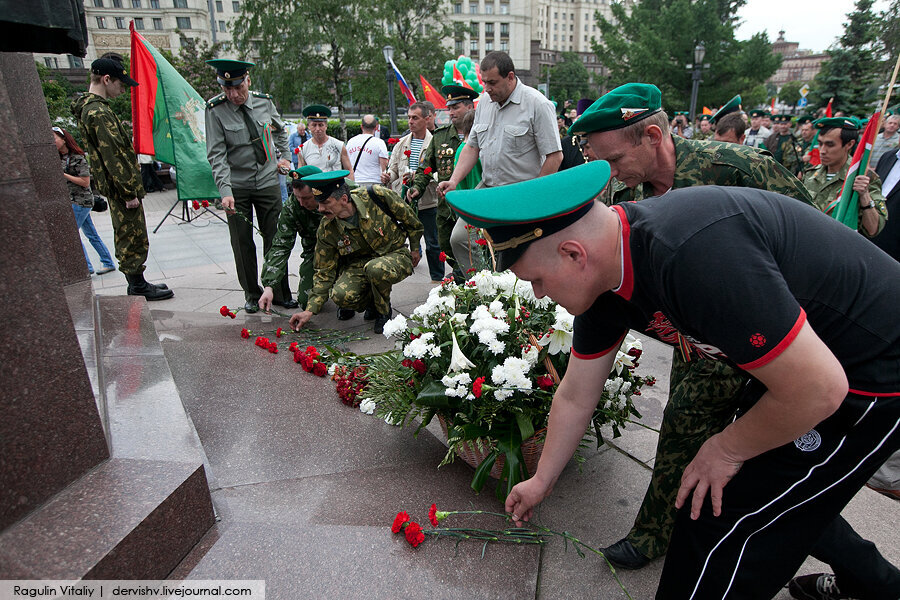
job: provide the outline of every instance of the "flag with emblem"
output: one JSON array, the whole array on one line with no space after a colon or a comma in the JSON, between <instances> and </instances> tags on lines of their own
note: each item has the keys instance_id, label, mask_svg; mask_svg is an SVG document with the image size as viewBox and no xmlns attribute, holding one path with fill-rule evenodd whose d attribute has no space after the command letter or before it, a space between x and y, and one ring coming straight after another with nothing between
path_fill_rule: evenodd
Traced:
<instances>
[{"instance_id":1,"label":"flag with emblem","mask_svg":"<svg viewBox=\"0 0 900 600\"><path fill-rule=\"evenodd\" d=\"M130 75L139 85L131 90L134 145L136 152L153 156L157 160L176 166L176 188L180 201L219 198L219 194L206 153L205 124L205 102L165 58L135 29L133 20L130 25L131 35L131 60Z\"/></svg>"},{"instance_id":2,"label":"flag with emblem","mask_svg":"<svg viewBox=\"0 0 900 600\"><path fill-rule=\"evenodd\" d=\"M854 230L858 229L859 203L858 193L852 187L857 176L864 175L869 163L869 158L878 130L878 124L881 112L876 112L870 119L856 148L848 170L840 196L826 210L831 216Z\"/></svg>"},{"instance_id":3,"label":"flag with emblem","mask_svg":"<svg viewBox=\"0 0 900 600\"><path fill-rule=\"evenodd\" d=\"M420 82L422 86L425 99L433 104L436 109L447 109L445 100L429 83L421 74L420 76Z\"/></svg>"}]
</instances>

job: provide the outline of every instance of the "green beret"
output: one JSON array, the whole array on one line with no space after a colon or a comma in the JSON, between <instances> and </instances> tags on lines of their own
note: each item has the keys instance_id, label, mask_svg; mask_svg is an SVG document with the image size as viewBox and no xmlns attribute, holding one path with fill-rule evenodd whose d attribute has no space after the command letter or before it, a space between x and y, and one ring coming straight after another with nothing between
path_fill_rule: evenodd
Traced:
<instances>
[{"instance_id":1,"label":"green beret","mask_svg":"<svg viewBox=\"0 0 900 600\"><path fill-rule=\"evenodd\" d=\"M750 117L762 117L766 116L766 111L759 109L754 109L748 112Z\"/></svg>"},{"instance_id":2,"label":"green beret","mask_svg":"<svg viewBox=\"0 0 900 600\"><path fill-rule=\"evenodd\" d=\"M661 111L661 91L655 86L650 84L630 83L615 88L594 102L575 122L567 132L571 135L577 135L623 128Z\"/></svg>"},{"instance_id":3,"label":"green beret","mask_svg":"<svg viewBox=\"0 0 900 600\"><path fill-rule=\"evenodd\" d=\"M449 107L461 102L466 101L474 102L474 100L478 98L479 94L471 88L459 85L443 85L440 91L447 97L446 104Z\"/></svg>"},{"instance_id":4,"label":"green beret","mask_svg":"<svg viewBox=\"0 0 900 600\"><path fill-rule=\"evenodd\" d=\"M303 109L302 114L305 117L311 120L326 120L332 116L332 111L327 106L316 104L310 105Z\"/></svg>"},{"instance_id":5,"label":"green beret","mask_svg":"<svg viewBox=\"0 0 900 600\"><path fill-rule=\"evenodd\" d=\"M600 159L550 175L504 186L449 192L446 196L447 203L468 223L485 229L497 257L498 270L502 271L511 267L533 241L560 231L578 220L593 207L594 200L607 184L610 176L610 166Z\"/></svg>"},{"instance_id":6,"label":"green beret","mask_svg":"<svg viewBox=\"0 0 900 600\"><path fill-rule=\"evenodd\" d=\"M853 117L827 117L813 121L817 129L830 128L836 128L856 130L861 129L857 119Z\"/></svg>"},{"instance_id":7,"label":"green beret","mask_svg":"<svg viewBox=\"0 0 900 600\"><path fill-rule=\"evenodd\" d=\"M230 87L235 87L240 85L245 79L250 68L256 65L251 62L226 59L215 59L205 61L216 70L218 83L223 86Z\"/></svg>"},{"instance_id":8,"label":"green beret","mask_svg":"<svg viewBox=\"0 0 900 600\"><path fill-rule=\"evenodd\" d=\"M714 124L723 117L733 112L741 110L741 104L742 100L740 95L736 95L719 109L716 113L713 114L710 120Z\"/></svg>"},{"instance_id":9,"label":"green beret","mask_svg":"<svg viewBox=\"0 0 900 600\"><path fill-rule=\"evenodd\" d=\"M791 115L782 114L772 115L772 120L776 123L780 123L785 122L790 123L792 119Z\"/></svg>"},{"instance_id":10,"label":"green beret","mask_svg":"<svg viewBox=\"0 0 900 600\"><path fill-rule=\"evenodd\" d=\"M305 165L290 171L289 172L293 180L300 179L312 175L322 173L321 169L315 166L311 165Z\"/></svg>"},{"instance_id":11,"label":"green beret","mask_svg":"<svg viewBox=\"0 0 900 600\"><path fill-rule=\"evenodd\" d=\"M350 171L346 170L338 170L340 171L321 172L303 177L301 181L305 182L313 189L313 193L316 197L316 200L320 202L328 198L339 186L344 183L344 178L350 175Z\"/></svg>"}]
</instances>

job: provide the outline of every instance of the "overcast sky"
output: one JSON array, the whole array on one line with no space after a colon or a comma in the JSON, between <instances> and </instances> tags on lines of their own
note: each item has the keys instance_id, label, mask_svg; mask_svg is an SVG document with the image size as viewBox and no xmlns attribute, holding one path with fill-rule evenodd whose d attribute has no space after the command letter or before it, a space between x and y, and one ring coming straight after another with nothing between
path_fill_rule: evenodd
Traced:
<instances>
[{"instance_id":1,"label":"overcast sky","mask_svg":"<svg viewBox=\"0 0 900 600\"><path fill-rule=\"evenodd\" d=\"M743 22L736 31L738 39L747 39L757 32L766 31L770 41L774 42L778 36L778 32L783 29L787 41L799 42L801 48L823 53L842 33L847 14L853 11L854 0L748 0L747 4L737 12ZM889 0L876 0L873 10L877 13L887 9Z\"/></svg>"}]
</instances>

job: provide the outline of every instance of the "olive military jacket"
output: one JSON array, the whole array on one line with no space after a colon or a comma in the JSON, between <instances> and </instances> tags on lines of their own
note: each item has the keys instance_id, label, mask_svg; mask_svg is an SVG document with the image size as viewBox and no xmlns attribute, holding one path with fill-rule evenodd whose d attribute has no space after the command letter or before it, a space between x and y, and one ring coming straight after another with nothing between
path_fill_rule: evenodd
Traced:
<instances>
[{"instance_id":1,"label":"olive military jacket","mask_svg":"<svg viewBox=\"0 0 900 600\"><path fill-rule=\"evenodd\" d=\"M848 156L847 162L835 176L828 182L827 176L827 168L823 165L818 165L805 174L804 183L812 195L814 205L824 212L829 205L840 196L853 156ZM862 226L863 207L859 207L859 221L860 225L858 231L867 237L875 237L883 230L888 214L884 198L881 192L881 182L879 177L873 173L870 182L868 191L875 204L874 210L878 213L878 225L875 235L870 236ZM827 211L829 215L832 211Z\"/></svg>"},{"instance_id":2,"label":"olive military jacket","mask_svg":"<svg viewBox=\"0 0 900 600\"><path fill-rule=\"evenodd\" d=\"M107 99L89 92L78 97L71 105L71 109L82 134L90 161L90 169L93 180L99 192L108 198L114 198L127 201L133 198L143 198L145 193L135 152L131 143L131 138L111 108Z\"/></svg>"},{"instance_id":3,"label":"olive military jacket","mask_svg":"<svg viewBox=\"0 0 900 600\"><path fill-rule=\"evenodd\" d=\"M461 142L458 131L453 124L438 128L433 132L431 142L423 149L412 187L421 196L426 188L433 179L433 175L436 173L438 182L449 180L452 175L454 167L454 159L456 151ZM432 168L427 176L424 172L424 168Z\"/></svg>"},{"instance_id":4,"label":"olive military jacket","mask_svg":"<svg viewBox=\"0 0 900 600\"><path fill-rule=\"evenodd\" d=\"M317 315L328 298L329 292L342 268L350 264L362 262L398 251L410 253L406 243L407 238L412 248L419 249L424 229L411 207L401 200L398 194L381 185L373 185L373 191L394 216L387 214L370 198L366 186L351 190L350 199L354 204L359 221L356 227L341 219L323 219L318 229L315 253L313 286L309 293L309 299L305 309Z\"/></svg>"},{"instance_id":5,"label":"olive military jacket","mask_svg":"<svg viewBox=\"0 0 900 600\"><path fill-rule=\"evenodd\" d=\"M205 123L207 154L216 184L222 197L233 196L233 188L254 190L278 185L277 163L274 159L258 162L251 139L260 137L264 126L269 125L274 146L285 160L289 160L288 137L282 120L270 95L250 90L246 103L256 130L249 133L242 113L243 109L227 100L223 92L206 102Z\"/></svg>"},{"instance_id":6,"label":"olive military jacket","mask_svg":"<svg viewBox=\"0 0 900 600\"><path fill-rule=\"evenodd\" d=\"M783 135L774 133L765 141L765 148L771 152L775 160L781 164L790 172L796 174L802 170L801 165L802 148L796 138L793 134Z\"/></svg>"},{"instance_id":7,"label":"olive military jacket","mask_svg":"<svg viewBox=\"0 0 900 600\"><path fill-rule=\"evenodd\" d=\"M322 219L321 214L304 208L292 194L283 205L278 221L276 232L271 245L265 256L261 278L263 286L275 288L286 274L288 260L295 244L296 238L299 234L302 248L301 257L304 262L314 260L314 254L317 232Z\"/></svg>"},{"instance_id":8,"label":"olive military jacket","mask_svg":"<svg viewBox=\"0 0 900 600\"><path fill-rule=\"evenodd\" d=\"M672 189L704 185L714 185L757 188L774 192L812 204L812 197L799 179L774 160L768 151L752 147L724 142L694 140L673 136L675 151L675 171ZM602 197L606 204L615 204L626 201L638 200L655 195L651 184L642 184L633 189L629 189L616 180L611 180Z\"/></svg>"}]
</instances>

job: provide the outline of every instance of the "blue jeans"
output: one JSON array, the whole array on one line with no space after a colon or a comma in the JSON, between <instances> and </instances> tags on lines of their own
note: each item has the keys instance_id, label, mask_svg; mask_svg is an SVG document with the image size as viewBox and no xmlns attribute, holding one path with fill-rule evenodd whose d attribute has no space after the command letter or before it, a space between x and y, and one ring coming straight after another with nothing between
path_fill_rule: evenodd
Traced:
<instances>
[{"instance_id":1,"label":"blue jeans","mask_svg":"<svg viewBox=\"0 0 900 600\"><path fill-rule=\"evenodd\" d=\"M288 182L286 176L279 173L278 175L279 185L281 193L281 200L283 205L288 200L289 194L289 187Z\"/></svg>"},{"instance_id":2,"label":"blue jeans","mask_svg":"<svg viewBox=\"0 0 900 600\"><path fill-rule=\"evenodd\" d=\"M76 221L76 225L85 235L99 256L103 267L115 268L115 264L107 248L97 232L91 218L91 208L79 206L73 204L72 206ZM91 261L85 248L82 241L82 246L89 271L92 275L94 271Z\"/></svg>"},{"instance_id":3,"label":"blue jeans","mask_svg":"<svg viewBox=\"0 0 900 600\"><path fill-rule=\"evenodd\" d=\"M425 253L429 269L431 280L435 281L439 281L444 278L445 266L439 259L440 251L438 240L436 221L437 207L428 209L418 210L418 216L424 227Z\"/></svg>"}]
</instances>

